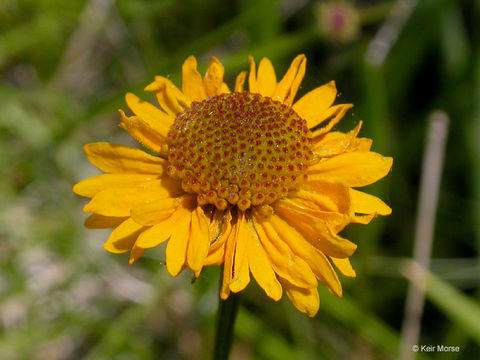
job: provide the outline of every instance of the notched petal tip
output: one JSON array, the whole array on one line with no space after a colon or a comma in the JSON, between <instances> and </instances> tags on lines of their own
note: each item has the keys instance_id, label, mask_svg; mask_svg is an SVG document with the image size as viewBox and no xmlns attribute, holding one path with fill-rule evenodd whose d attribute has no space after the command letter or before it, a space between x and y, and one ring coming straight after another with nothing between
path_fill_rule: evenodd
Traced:
<instances>
[{"instance_id":1,"label":"notched petal tip","mask_svg":"<svg viewBox=\"0 0 480 360\"><path fill-rule=\"evenodd\" d=\"M196 70L198 65L197 61L195 56L191 55L183 62L182 69L184 70L192 68Z\"/></svg>"},{"instance_id":2,"label":"notched petal tip","mask_svg":"<svg viewBox=\"0 0 480 360\"><path fill-rule=\"evenodd\" d=\"M222 92L224 72L224 68L221 62L214 56L211 59L203 80L206 94L208 97L212 96L216 96Z\"/></svg>"},{"instance_id":3,"label":"notched petal tip","mask_svg":"<svg viewBox=\"0 0 480 360\"><path fill-rule=\"evenodd\" d=\"M191 101L202 101L207 98L206 91L202 77L197 69L197 59L193 56L188 57L182 67L182 91L185 96Z\"/></svg>"},{"instance_id":4,"label":"notched petal tip","mask_svg":"<svg viewBox=\"0 0 480 360\"><path fill-rule=\"evenodd\" d=\"M275 90L272 95L272 98L276 100L284 103L289 106L293 103L296 94L305 74L306 68L306 58L304 54L301 54L295 57L287 71L283 77L277 85Z\"/></svg>"},{"instance_id":5,"label":"notched petal tip","mask_svg":"<svg viewBox=\"0 0 480 360\"><path fill-rule=\"evenodd\" d=\"M299 68L306 65L306 63L307 59L305 54L300 54L296 56L291 63L290 67L293 71L294 68L297 72Z\"/></svg>"}]
</instances>

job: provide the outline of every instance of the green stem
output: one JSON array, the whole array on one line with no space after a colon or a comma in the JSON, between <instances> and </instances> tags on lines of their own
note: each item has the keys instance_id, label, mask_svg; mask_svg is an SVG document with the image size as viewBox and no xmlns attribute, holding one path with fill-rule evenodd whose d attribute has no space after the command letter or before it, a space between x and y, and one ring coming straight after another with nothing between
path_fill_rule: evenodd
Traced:
<instances>
[{"instance_id":1,"label":"green stem","mask_svg":"<svg viewBox=\"0 0 480 360\"><path fill-rule=\"evenodd\" d=\"M240 293L232 293L226 301L219 300L219 305L217 317L217 324L215 340L214 355L214 360L227 360L233 340L234 327L236 316L237 315L240 301Z\"/></svg>"}]
</instances>

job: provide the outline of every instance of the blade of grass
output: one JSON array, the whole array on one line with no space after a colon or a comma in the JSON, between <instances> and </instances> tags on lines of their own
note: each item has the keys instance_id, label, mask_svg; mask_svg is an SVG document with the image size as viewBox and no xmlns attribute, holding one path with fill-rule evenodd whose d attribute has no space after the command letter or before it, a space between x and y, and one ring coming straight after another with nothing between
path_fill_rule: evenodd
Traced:
<instances>
[{"instance_id":1,"label":"blade of grass","mask_svg":"<svg viewBox=\"0 0 480 360\"><path fill-rule=\"evenodd\" d=\"M445 314L453 324L457 325L462 331L478 344L480 344L480 306L476 301L463 294L447 282L442 280L438 277L417 263L412 261L407 263L402 273L410 280L416 282L417 286L421 286L417 274L423 273L426 279L426 297Z\"/></svg>"},{"instance_id":2,"label":"blade of grass","mask_svg":"<svg viewBox=\"0 0 480 360\"><path fill-rule=\"evenodd\" d=\"M439 191L441 181L449 118L444 112L436 111L431 115L427 141L422 166L421 184L415 236L413 259L426 268L429 267L432 248ZM402 329L402 343L400 359L415 359L415 353L411 350L413 345L419 344L420 331L424 305L424 286L418 287L417 283L423 284L425 280L420 278L414 284L413 280L408 289L404 321Z\"/></svg>"}]
</instances>

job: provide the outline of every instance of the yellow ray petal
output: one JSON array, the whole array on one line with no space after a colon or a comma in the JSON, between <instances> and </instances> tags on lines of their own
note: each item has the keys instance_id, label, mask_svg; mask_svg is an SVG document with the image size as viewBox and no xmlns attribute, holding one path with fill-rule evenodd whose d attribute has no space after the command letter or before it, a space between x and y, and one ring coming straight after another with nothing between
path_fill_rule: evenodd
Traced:
<instances>
[{"instance_id":1,"label":"yellow ray petal","mask_svg":"<svg viewBox=\"0 0 480 360\"><path fill-rule=\"evenodd\" d=\"M209 245L209 238L208 219L205 215L201 207L197 207L192 213L190 234L188 242L187 255L187 263L190 269L194 272L197 277L202 269L204 260L207 257Z\"/></svg>"},{"instance_id":2,"label":"yellow ray petal","mask_svg":"<svg viewBox=\"0 0 480 360\"><path fill-rule=\"evenodd\" d=\"M293 105L293 110L301 117L307 121L307 126L310 128L317 126L321 121L325 119L325 112L333 103L336 97L337 91L334 80L311 91L306 94Z\"/></svg>"},{"instance_id":3,"label":"yellow ray petal","mask_svg":"<svg viewBox=\"0 0 480 360\"><path fill-rule=\"evenodd\" d=\"M303 287L317 287L318 284L316 278L308 264L301 258L294 254L287 244L279 237L279 235L268 221L263 219L261 215L256 215L255 218L255 228L261 243L264 247L272 263L275 272L280 276L288 280L295 285Z\"/></svg>"},{"instance_id":4,"label":"yellow ray petal","mask_svg":"<svg viewBox=\"0 0 480 360\"><path fill-rule=\"evenodd\" d=\"M197 62L194 56L190 56L184 63L182 67L182 92L192 101L201 101L206 99L206 94L204 86L203 80L200 74L197 70Z\"/></svg>"},{"instance_id":5,"label":"yellow ray petal","mask_svg":"<svg viewBox=\"0 0 480 360\"><path fill-rule=\"evenodd\" d=\"M329 158L314 165L308 169L308 175L310 180L320 180L332 182L340 182L352 187L362 187L373 183L387 175L391 168L393 162L392 158L383 156L377 153L371 152L348 152Z\"/></svg>"},{"instance_id":6,"label":"yellow ray petal","mask_svg":"<svg viewBox=\"0 0 480 360\"><path fill-rule=\"evenodd\" d=\"M229 296L231 291L228 285L226 287L223 279L222 281L222 285L220 291L220 296L221 300L225 300L228 299ZM224 280L225 274L225 266L222 273L223 278Z\"/></svg>"},{"instance_id":7,"label":"yellow ray petal","mask_svg":"<svg viewBox=\"0 0 480 360\"><path fill-rule=\"evenodd\" d=\"M139 223L145 226L152 226L158 224L164 220L168 219L174 212L178 209L183 206L182 201L184 204L188 196L183 196L185 197L173 198L168 197L159 200L155 199L151 201L145 202L143 204L136 207L131 210L131 215L134 220Z\"/></svg>"},{"instance_id":8,"label":"yellow ray petal","mask_svg":"<svg viewBox=\"0 0 480 360\"><path fill-rule=\"evenodd\" d=\"M298 287L290 283L285 279L280 279L281 283L286 291L287 295L294 306L300 311L307 314L310 317L314 317L317 313L319 309L320 305L320 301L318 292L316 288L304 288Z\"/></svg>"},{"instance_id":9,"label":"yellow ray petal","mask_svg":"<svg viewBox=\"0 0 480 360\"><path fill-rule=\"evenodd\" d=\"M366 152L370 151L373 142L371 139L367 138L356 138L352 143L349 148L348 150L351 151Z\"/></svg>"},{"instance_id":10,"label":"yellow ray petal","mask_svg":"<svg viewBox=\"0 0 480 360\"><path fill-rule=\"evenodd\" d=\"M206 258L204 262L204 266L221 265L224 263L225 245L224 247L225 243L214 250L209 251L209 253Z\"/></svg>"},{"instance_id":11,"label":"yellow ray petal","mask_svg":"<svg viewBox=\"0 0 480 360\"><path fill-rule=\"evenodd\" d=\"M281 300L282 294L282 288L272 267L272 264L267 255L263 246L260 242L258 236L255 236L247 242L247 252L249 267L252 274L259 286L264 290L267 295L275 301Z\"/></svg>"},{"instance_id":12,"label":"yellow ray petal","mask_svg":"<svg viewBox=\"0 0 480 360\"><path fill-rule=\"evenodd\" d=\"M357 247L356 245L348 240L341 237L330 228L327 225L323 220L305 212L297 211L286 205L284 201L280 200L272 204L276 214L277 214L291 226L298 230L312 245L324 253L328 255L340 258L350 257L355 251Z\"/></svg>"},{"instance_id":13,"label":"yellow ray petal","mask_svg":"<svg viewBox=\"0 0 480 360\"><path fill-rule=\"evenodd\" d=\"M127 93L125 96L125 100L128 106L134 113L139 118L145 122L162 136L166 138L169 128L173 124L174 118L165 113L160 109L149 103L139 98L132 93Z\"/></svg>"},{"instance_id":14,"label":"yellow ray petal","mask_svg":"<svg viewBox=\"0 0 480 360\"><path fill-rule=\"evenodd\" d=\"M381 200L377 197L354 189L350 189L350 193L353 211L356 213L367 214L373 214L375 213L382 216L391 215L392 209Z\"/></svg>"},{"instance_id":15,"label":"yellow ray petal","mask_svg":"<svg viewBox=\"0 0 480 360\"><path fill-rule=\"evenodd\" d=\"M376 212L375 214L363 215L353 215L351 218L351 222L354 223L363 224L365 225L370 223L373 219L377 217L377 216Z\"/></svg>"},{"instance_id":16,"label":"yellow ray petal","mask_svg":"<svg viewBox=\"0 0 480 360\"><path fill-rule=\"evenodd\" d=\"M165 88L163 92L163 95L165 106L168 106L173 113L174 117L185 110L185 108L189 107L190 103L188 98L187 98L180 92L182 96L182 102L179 101L179 94L174 93L174 90L165 84ZM160 92L157 92L157 101L160 97ZM180 90L174 88L178 91Z\"/></svg>"},{"instance_id":17,"label":"yellow ray petal","mask_svg":"<svg viewBox=\"0 0 480 360\"><path fill-rule=\"evenodd\" d=\"M301 199L310 203L309 207L324 211L328 211L342 213L347 213L350 208L350 195L348 186L338 183L330 183L318 180L318 181L306 181L299 190L292 193L289 197L297 199Z\"/></svg>"},{"instance_id":18,"label":"yellow ray petal","mask_svg":"<svg viewBox=\"0 0 480 360\"><path fill-rule=\"evenodd\" d=\"M343 118L345 114L349 109L353 107L353 104L341 104L330 107L324 114L324 118L319 120L319 124L325 121L328 121L328 124L321 128L313 131L312 136L313 134L313 139L314 143L318 141L319 137L327 133Z\"/></svg>"},{"instance_id":19,"label":"yellow ray petal","mask_svg":"<svg viewBox=\"0 0 480 360\"><path fill-rule=\"evenodd\" d=\"M250 56L248 57L250 65L249 78L248 77L249 85L249 92L254 93L258 93L258 89L256 75L256 66L253 57Z\"/></svg>"},{"instance_id":20,"label":"yellow ray petal","mask_svg":"<svg viewBox=\"0 0 480 360\"><path fill-rule=\"evenodd\" d=\"M105 216L126 217L130 216L131 210L144 204L148 204L151 200L151 198L162 199L166 198L167 194L155 193L151 191L140 191L136 188L129 188L127 189L110 189L102 191L95 196L91 201L84 206L83 211L86 212L90 212Z\"/></svg>"},{"instance_id":21,"label":"yellow ray petal","mask_svg":"<svg viewBox=\"0 0 480 360\"><path fill-rule=\"evenodd\" d=\"M304 77L306 70L306 58L304 58L304 59L300 64L298 71L293 81L289 92L287 96L284 101L284 103L290 106L292 105L296 96L298 90Z\"/></svg>"},{"instance_id":22,"label":"yellow ray petal","mask_svg":"<svg viewBox=\"0 0 480 360\"><path fill-rule=\"evenodd\" d=\"M221 92L222 88L224 72L224 68L220 61L216 57L212 57L204 78L204 83L205 91L207 96L213 96L217 95Z\"/></svg>"},{"instance_id":23,"label":"yellow ray petal","mask_svg":"<svg viewBox=\"0 0 480 360\"><path fill-rule=\"evenodd\" d=\"M346 151L348 147L349 143L347 143L347 134L340 132L335 131L331 131L318 138L314 139L319 141L315 143L314 142L313 151L321 157L329 157L340 154Z\"/></svg>"},{"instance_id":24,"label":"yellow ray petal","mask_svg":"<svg viewBox=\"0 0 480 360\"><path fill-rule=\"evenodd\" d=\"M133 219L129 218L115 228L104 245L104 249L111 253L117 254L126 252L130 250L133 246L138 236L145 228L141 225L137 224Z\"/></svg>"},{"instance_id":25,"label":"yellow ray petal","mask_svg":"<svg viewBox=\"0 0 480 360\"><path fill-rule=\"evenodd\" d=\"M232 230L231 220L232 218L230 211L215 211L214 216L210 224L209 229L209 236L210 242L209 253L207 257L204 262L204 266L217 265L223 264L224 260L225 249L225 245L226 241L229 237Z\"/></svg>"},{"instance_id":26,"label":"yellow ray petal","mask_svg":"<svg viewBox=\"0 0 480 360\"><path fill-rule=\"evenodd\" d=\"M126 217L112 217L104 216L96 214L92 214L84 221L84 226L89 229L99 229L114 228L118 226L128 218Z\"/></svg>"},{"instance_id":27,"label":"yellow ray petal","mask_svg":"<svg viewBox=\"0 0 480 360\"><path fill-rule=\"evenodd\" d=\"M96 176L84 180L80 182L73 187L73 192L78 195L91 198L103 190L117 188L130 188L138 186L140 184L149 182L158 179L158 175L132 174L104 174Z\"/></svg>"},{"instance_id":28,"label":"yellow ray petal","mask_svg":"<svg viewBox=\"0 0 480 360\"><path fill-rule=\"evenodd\" d=\"M142 145L146 148L158 154L166 155L166 145L165 138L160 132L155 129L148 123L143 120L137 116L127 117L122 110L119 110L122 120L120 126L130 134L138 143Z\"/></svg>"},{"instance_id":29,"label":"yellow ray petal","mask_svg":"<svg viewBox=\"0 0 480 360\"><path fill-rule=\"evenodd\" d=\"M259 93L263 96L267 97L271 97L277 85L277 82L274 68L272 64L268 58L263 58L260 63L258 68L257 81L257 89Z\"/></svg>"},{"instance_id":30,"label":"yellow ray petal","mask_svg":"<svg viewBox=\"0 0 480 360\"><path fill-rule=\"evenodd\" d=\"M224 82L223 82L220 89L219 88L218 94L226 94L231 93L230 89L226 83Z\"/></svg>"},{"instance_id":31,"label":"yellow ray petal","mask_svg":"<svg viewBox=\"0 0 480 360\"><path fill-rule=\"evenodd\" d=\"M175 85L172 81L164 77L160 76L156 76L155 81L148 85L144 90L147 91L154 91L156 95L158 102L164 111L169 115L174 118L177 114L181 112L186 108L190 106L191 102Z\"/></svg>"},{"instance_id":32,"label":"yellow ray petal","mask_svg":"<svg viewBox=\"0 0 480 360\"><path fill-rule=\"evenodd\" d=\"M237 223L239 228L236 241L235 248L232 279L230 285L230 290L235 293L243 290L248 284L250 280L248 259L247 254L247 243L254 240L254 231L251 225L247 224L244 213L240 212Z\"/></svg>"},{"instance_id":33,"label":"yellow ray petal","mask_svg":"<svg viewBox=\"0 0 480 360\"><path fill-rule=\"evenodd\" d=\"M242 72L238 74L236 78L234 91L236 92L240 92L244 91L244 85L247 73L246 71L242 71Z\"/></svg>"},{"instance_id":34,"label":"yellow ray petal","mask_svg":"<svg viewBox=\"0 0 480 360\"><path fill-rule=\"evenodd\" d=\"M232 225L232 229L226 240L225 244L224 263L223 271L222 276L222 285L220 291L220 296L222 300L227 299L230 293L230 285L232 281L234 270L233 268L234 264L234 256L236 245L237 240L240 227L238 221Z\"/></svg>"},{"instance_id":35,"label":"yellow ray petal","mask_svg":"<svg viewBox=\"0 0 480 360\"><path fill-rule=\"evenodd\" d=\"M303 200L299 198L286 198L281 200L280 206L286 210L296 214L300 216L303 214L310 216L325 224L329 228L335 230L336 233L341 231L350 221L350 207L347 207L343 213L335 211L325 211L319 210L316 206L310 207L311 203Z\"/></svg>"},{"instance_id":36,"label":"yellow ray petal","mask_svg":"<svg viewBox=\"0 0 480 360\"><path fill-rule=\"evenodd\" d=\"M135 263L139 258L143 256L146 251L145 249L138 247L134 244L131 250L129 258L129 265L131 265Z\"/></svg>"},{"instance_id":37,"label":"yellow ray petal","mask_svg":"<svg viewBox=\"0 0 480 360\"><path fill-rule=\"evenodd\" d=\"M162 175L164 173L166 161L160 158L148 154L140 150L125 146L101 142L96 143L91 143L84 146L85 153L89 161L100 170L106 173L129 173L152 174Z\"/></svg>"},{"instance_id":38,"label":"yellow ray petal","mask_svg":"<svg viewBox=\"0 0 480 360\"><path fill-rule=\"evenodd\" d=\"M136 246L147 249L155 247L159 245L165 241L174 233L179 229L179 224L185 216L190 216L190 211L186 209L180 208L169 217L165 219L161 220L155 225L142 232L138 238L136 242Z\"/></svg>"},{"instance_id":39,"label":"yellow ray petal","mask_svg":"<svg viewBox=\"0 0 480 360\"><path fill-rule=\"evenodd\" d=\"M209 225L210 252L222 246L225 242L232 229L232 223L231 225L232 216L230 211L223 211L215 210L212 218Z\"/></svg>"},{"instance_id":40,"label":"yellow ray petal","mask_svg":"<svg viewBox=\"0 0 480 360\"><path fill-rule=\"evenodd\" d=\"M157 200L170 198L178 195L184 192L174 182L169 179L162 179L162 181L157 180L141 184L134 188L117 188L104 190L95 195L91 201L85 205L83 212L90 212L106 216L115 216L120 217L125 216L130 216L131 210L137 207ZM174 186L165 186L165 183L172 183Z\"/></svg>"},{"instance_id":41,"label":"yellow ray petal","mask_svg":"<svg viewBox=\"0 0 480 360\"><path fill-rule=\"evenodd\" d=\"M323 282L334 295L341 297L342 295L342 288L338 277L330 263L325 255L317 249L312 246L298 231L276 215L272 215L270 218L270 223L283 241L291 248L294 253L304 260L310 267L318 279Z\"/></svg>"},{"instance_id":42,"label":"yellow ray petal","mask_svg":"<svg viewBox=\"0 0 480 360\"><path fill-rule=\"evenodd\" d=\"M273 99L284 103L288 105L292 104L299 86L304 77L306 65L306 58L303 54L297 56L292 62L289 68L284 76L278 84L272 96Z\"/></svg>"},{"instance_id":43,"label":"yellow ray petal","mask_svg":"<svg viewBox=\"0 0 480 360\"><path fill-rule=\"evenodd\" d=\"M176 276L181 272L184 267L186 260L188 241L190 235L191 223L191 218L192 216L191 211L184 209L177 211L181 212L175 226L175 231L173 231L166 248L166 264L167 270L172 276Z\"/></svg>"},{"instance_id":44,"label":"yellow ray petal","mask_svg":"<svg viewBox=\"0 0 480 360\"><path fill-rule=\"evenodd\" d=\"M349 259L347 258L342 259L330 257L330 258L339 271L345 276L349 277L354 278L356 277L356 273L351 264Z\"/></svg>"},{"instance_id":45,"label":"yellow ray petal","mask_svg":"<svg viewBox=\"0 0 480 360\"><path fill-rule=\"evenodd\" d=\"M346 134L341 132L330 131L322 136L315 138L319 140L314 144L313 151L321 157L329 157L340 154L347 151L355 151L354 144L358 133L362 125L361 120L358 125L352 130Z\"/></svg>"}]
</instances>

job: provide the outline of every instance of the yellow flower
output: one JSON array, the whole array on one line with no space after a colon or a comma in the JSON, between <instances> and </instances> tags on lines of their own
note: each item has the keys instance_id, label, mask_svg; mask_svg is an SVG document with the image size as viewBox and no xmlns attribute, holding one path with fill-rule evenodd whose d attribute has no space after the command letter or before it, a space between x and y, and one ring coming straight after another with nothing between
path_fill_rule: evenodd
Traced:
<instances>
[{"instance_id":1,"label":"yellow flower","mask_svg":"<svg viewBox=\"0 0 480 360\"><path fill-rule=\"evenodd\" d=\"M166 269L174 277L187 267L198 277L204 266L223 264L223 281L219 296L225 300L231 292L239 292L247 286L251 274L269 297L276 301L281 298L283 289L298 310L314 316L319 309L318 281L323 282L334 295L342 296L342 288L332 264L345 276L356 277L349 259L358 246L337 234L349 223L369 223L374 216L391 214L391 209L377 197L354 189L377 181L389 172L393 160L370 151L372 140L357 137L361 124L347 134L331 130L353 105L349 104L332 105L336 97L336 87L333 81L311 91L294 103L294 98L305 73L306 57L300 54L293 61L283 78L277 81L273 66L267 58L262 59L257 70L254 60L250 57L249 90L244 92L246 72L238 74L233 93L223 81L224 67L213 57L204 77L199 74L195 57L189 57L182 67L182 91L168 79L159 76L144 89L155 93L160 109L130 93L126 94L126 103L135 116L127 116L120 110L122 127L154 155L138 149L107 143L90 143L83 148L90 162L105 173L82 181L72 188L76 194L92 199L83 209L93 214L84 221L87 228L114 228L103 248L112 253L130 252L130 264L141 257L145 251L166 241Z\"/></svg>"}]
</instances>

